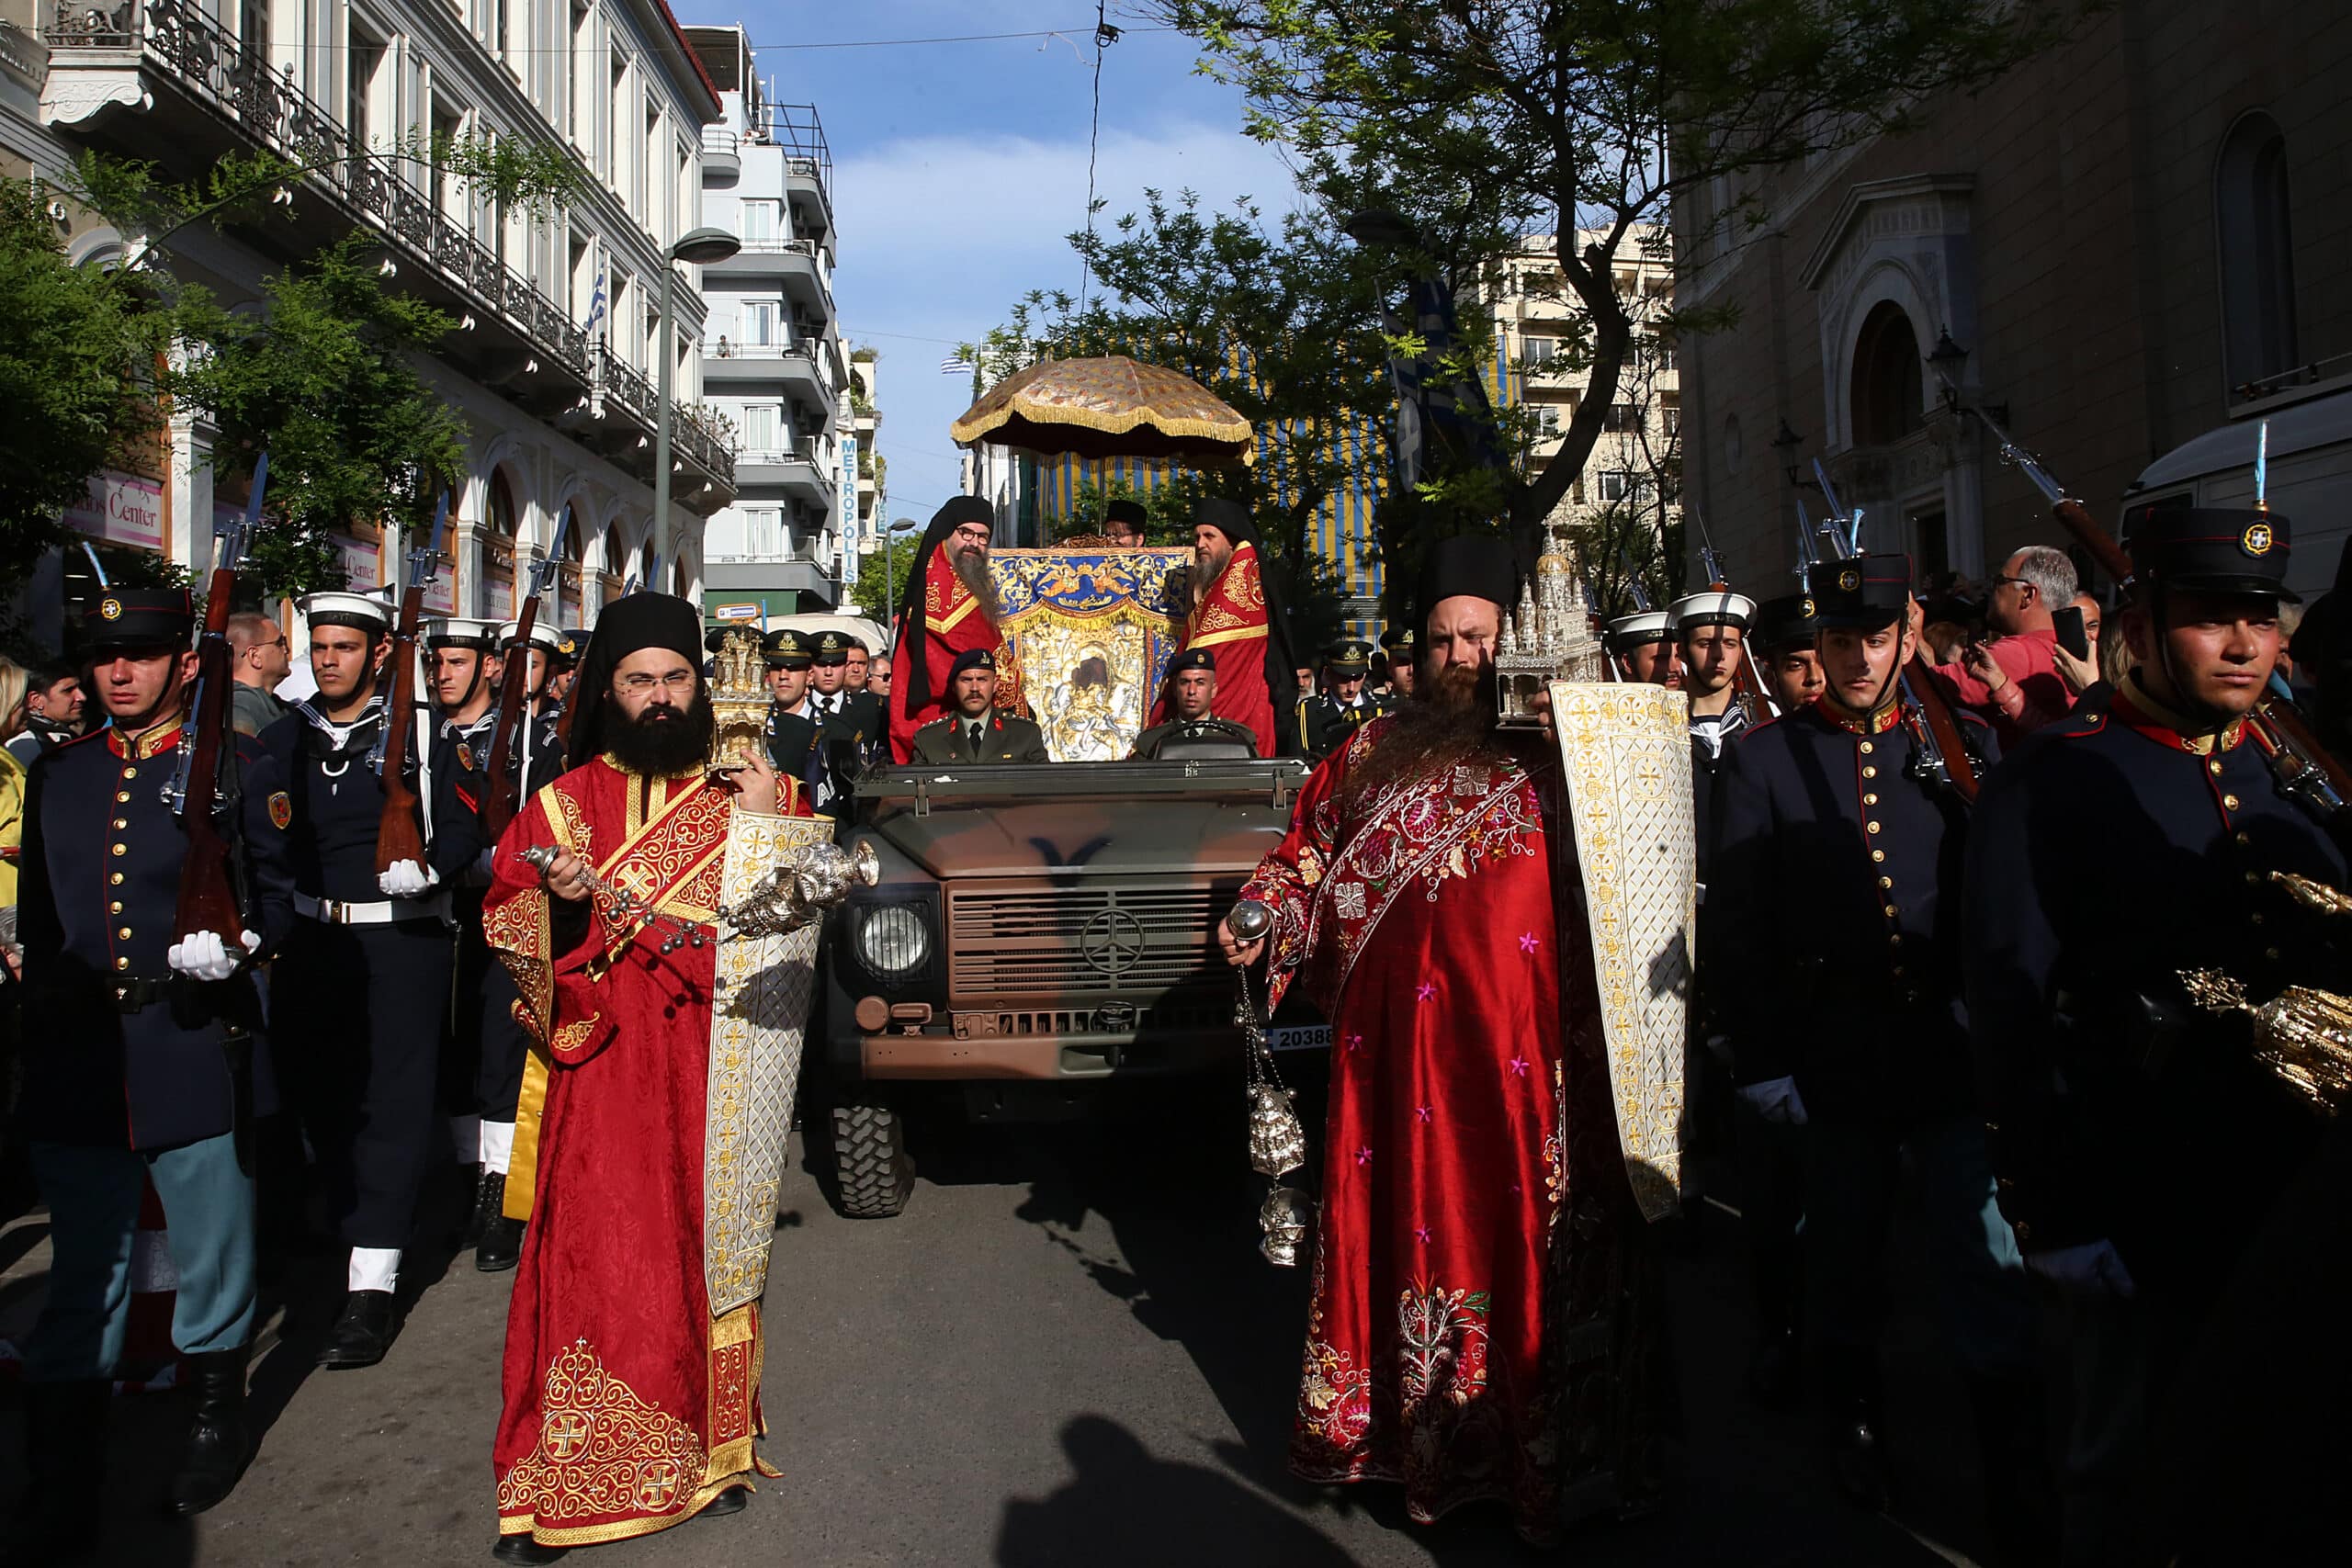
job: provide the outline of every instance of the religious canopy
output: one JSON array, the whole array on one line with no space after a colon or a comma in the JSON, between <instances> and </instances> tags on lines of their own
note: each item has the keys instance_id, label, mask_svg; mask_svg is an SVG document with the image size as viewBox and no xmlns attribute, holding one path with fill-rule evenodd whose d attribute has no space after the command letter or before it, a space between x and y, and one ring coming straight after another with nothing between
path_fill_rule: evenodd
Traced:
<instances>
[{"instance_id":1,"label":"religious canopy","mask_svg":"<svg viewBox=\"0 0 2352 1568\"><path fill-rule=\"evenodd\" d=\"M958 443L984 442L1050 455L1066 453L1083 457L1132 457L1217 465L1254 461L1254 434L1248 420L1204 387L1173 370L1120 356L1048 360L1020 371L995 385L951 425L951 437Z\"/></svg>"}]
</instances>

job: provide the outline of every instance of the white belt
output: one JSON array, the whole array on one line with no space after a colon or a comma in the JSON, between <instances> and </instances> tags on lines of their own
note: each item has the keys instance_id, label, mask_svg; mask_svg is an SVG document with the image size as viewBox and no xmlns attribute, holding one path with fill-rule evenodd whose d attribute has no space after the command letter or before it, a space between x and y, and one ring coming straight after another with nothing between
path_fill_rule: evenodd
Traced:
<instances>
[{"instance_id":1,"label":"white belt","mask_svg":"<svg viewBox=\"0 0 2352 1568\"><path fill-rule=\"evenodd\" d=\"M318 898L298 892L293 895L293 904L299 916L337 925L377 925L420 919L448 919L450 906L447 889L436 889L423 897L384 900L360 903Z\"/></svg>"}]
</instances>

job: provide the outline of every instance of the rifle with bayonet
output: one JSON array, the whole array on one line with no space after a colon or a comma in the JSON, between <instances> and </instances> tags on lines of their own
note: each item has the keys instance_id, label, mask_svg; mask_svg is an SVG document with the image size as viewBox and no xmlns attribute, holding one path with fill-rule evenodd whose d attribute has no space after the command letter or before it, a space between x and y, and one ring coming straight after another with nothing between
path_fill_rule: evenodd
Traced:
<instances>
[{"instance_id":1,"label":"rifle with bayonet","mask_svg":"<svg viewBox=\"0 0 2352 1568\"><path fill-rule=\"evenodd\" d=\"M2251 737L2271 765L2284 790L2324 820L2338 817L2352 799L2352 774L2322 743L2294 705L2271 695L2259 703L2248 720ZM2079 501L2069 497L2050 474L2000 423L1973 403L1962 403L1996 440L1999 460L2019 470L2048 501L2053 515L2120 588L2129 591L2136 575L2128 553ZM1957 396L1960 389L1945 375L1945 386Z\"/></svg>"},{"instance_id":2,"label":"rifle with bayonet","mask_svg":"<svg viewBox=\"0 0 2352 1568\"><path fill-rule=\"evenodd\" d=\"M1916 747L1911 771L1915 776L1949 786L1963 804L1973 805L1982 788L1975 760L1940 688L1919 657L1920 648L1915 644L1913 656L1897 672L1906 710L1905 720ZM1815 473L1832 518L1846 525L1843 542L1851 558L1860 558L1860 513L1847 513L1841 506L1825 465L1815 459ZM1908 634L1909 607L1906 603L1898 637ZM1911 664L1919 664L1918 678L1914 678Z\"/></svg>"},{"instance_id":3,"label":"rifle with bayonet","mask_svg":"<svg viewBox=\"0 0 2352 1568\"><path fill-rule=\"evenodd\" d=\"M409 555L407 577L389 661L392 675L390 693L384 706L372 760L384 795L378 836L376 867L379 875L402 860L424 865L427 854L419 818L424 804L408 776L411 750L417 728L418 647L424 590L435 574L450 500L445 490L438 500L432 531L424 550Z\"/></svg>"},{"instance_id":4,"label":"rifle with bayonet","mask_svg":"<svg viewBox=\"0 0 2352 1568\"><path fill-rule=\"evenodd\" d=\"M238 810L239 785L231 715L234 682L226 631L236 577L262 512L267 475L266 451L256 458L245 513L216 533L213 566L207 590L204 625L197 645L197 667L174 769L163 795L182 824L186 843L175 907L175 931L181 939L207 931L219 936L227 953L240 956L245 930L243 869L229 828Z\"/></svg>"},{"instance_id":5,"label":"rifle with bayonet","mask_svg":"<svg viewBox=\"0 0 2352 1568\"><path fill-rule=\"evenodd\" d=\"M571 520L571 509L567 503L546 557L532 565L528 592L517 615L515 637L506 656L497 704L497 717L488 758L488 776L481 797L480 817L486 844L495 845L520 809L532 762L533 712L529 678L533 635L542 597L562 553Z\"/></svg>"}]
</instances>

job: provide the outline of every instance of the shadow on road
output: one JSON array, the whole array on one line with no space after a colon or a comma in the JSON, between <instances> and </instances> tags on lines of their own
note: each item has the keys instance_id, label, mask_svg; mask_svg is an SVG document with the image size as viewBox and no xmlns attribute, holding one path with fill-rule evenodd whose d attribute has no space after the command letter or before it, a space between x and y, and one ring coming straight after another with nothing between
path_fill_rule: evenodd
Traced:
<instances>
[{"instance_id":1,"label":"shadow on road","mask_svg":"<svg viewBox=\"0 0 2352 1568\"><path fill-rule=\"evenodd\" d=\"M1051 1568L1115 1562L1138 1568L1216 1563L1226 1568L1351 1568L1352 1558L1316 1529L1216 1468L1154 1458L1129 1430L1104 1416L1086 1415L1066 1424L1059 1438L1075 1475L1069 1483L1043 1500L1012 1499L1005 1507L993 1561L1002 1568Z\"/></svg>"}]
</instances>

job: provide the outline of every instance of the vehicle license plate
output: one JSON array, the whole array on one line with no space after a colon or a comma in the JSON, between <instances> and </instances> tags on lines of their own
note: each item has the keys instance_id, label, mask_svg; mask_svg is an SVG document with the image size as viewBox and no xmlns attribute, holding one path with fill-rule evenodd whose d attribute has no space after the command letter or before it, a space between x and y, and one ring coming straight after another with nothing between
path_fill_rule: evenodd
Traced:
<instances>
[{"instance_id":1,"label":"vehicle license plate","mask_svg":"<svg viewBox=\"0 0 2352 1568\"><path fill-rule=\"evenodd\" d=\"M1269 1032L1269 1044L1271 1049L1277 1052L1330 1047L1333 1031L1329 1023L1313 1025L1298 1025L1276 1027Z\"/></svg>"}]
</instances>

